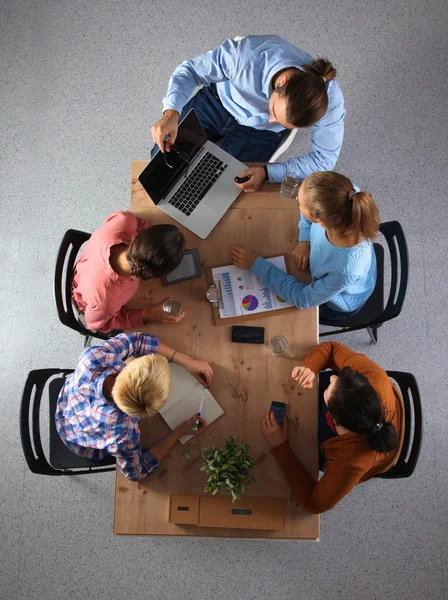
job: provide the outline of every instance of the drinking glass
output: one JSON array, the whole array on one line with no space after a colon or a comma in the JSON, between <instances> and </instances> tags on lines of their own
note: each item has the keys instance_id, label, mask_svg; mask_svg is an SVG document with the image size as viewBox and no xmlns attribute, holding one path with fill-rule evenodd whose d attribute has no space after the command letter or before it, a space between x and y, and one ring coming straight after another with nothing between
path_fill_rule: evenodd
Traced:
<instances>
[{"instance_id":1,"label":"drinking glass","mask_svg":"<svg viewBox=\"0 0 448 600\"><path fill-rule=\"evenodd\" d=\"M195 463L201 458L202 454L202 449L195 444L189 443L182 449L182 456L183 470L188 471L193 465Z\"/></svg>"},{"instance_id":2,"label":"drinking glass","mask_svg":"<svg viewBox=\"0 0 448 600\"><path fill-rule=\"evenodd\" d=\"M298 178L295 174L291 172L287 172L283 177L281 183L280 193L285 196L289 198L296 198L300 183Z\"/></svg>"},{"instance_id":3,"label":"drinking glass","mask_svg":"<svg viewBox=\"0 0 448 600\"><path fill-rule=\"evenodd\" d=\"M269 342L269 347L273 356L276 357L281 355L287 351L288 347L288 342L284 336L278 335L271 338Z\"/></svg>"},{"instance_id":4,"label":"drinking glass","mask_svg":"<svg viewBox=\"0 0 448 600\"><path fill-rule=\"evenodd\" d=\"M174 297L170 297L164 302L163 307L164 312L174 315L179 315L182 311L182 305L180 300Z\"/></svg>"}]
</instances>

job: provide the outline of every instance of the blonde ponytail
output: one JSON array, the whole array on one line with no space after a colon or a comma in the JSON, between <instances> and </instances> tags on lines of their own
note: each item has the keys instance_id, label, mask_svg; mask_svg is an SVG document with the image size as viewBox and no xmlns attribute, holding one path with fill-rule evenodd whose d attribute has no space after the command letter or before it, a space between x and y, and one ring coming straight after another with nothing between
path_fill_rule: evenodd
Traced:
<instances>
[{"instance_id":1,"label":"blonde ponytail","mask_svg":"<svg viewBox=\"0 0 448 600\"><path fill-rule=\"evenodd\" d=\"M353 193L352 202L352 230L359 232L357 237L367 240L373 240L376 238L379 228L379 213L378 208L370 193L363 191Z\"/></svg>"}]
</instances>

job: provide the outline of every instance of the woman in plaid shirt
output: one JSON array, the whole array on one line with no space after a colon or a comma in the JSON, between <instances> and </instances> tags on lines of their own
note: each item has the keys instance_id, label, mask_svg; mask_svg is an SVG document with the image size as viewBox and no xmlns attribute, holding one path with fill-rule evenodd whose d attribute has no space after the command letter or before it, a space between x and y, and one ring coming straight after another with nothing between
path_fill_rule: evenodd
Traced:
<instances>
[{"instance_id":1,"label":"woman in plaid shirt","mask_svg":"<svg viewBox=\"0 0 448 600\"><path fill-rule=\"evenodd\" d=\"M64 387L59 395L55 417L57 429L62 440L76 454L90 460L102 460L107 453L116 457L118 466L126 478L136 481L150 475L183 435L190 434L198 435L205 428L206 422L200 418L201 426L196 432L192 428L196 415L181 425L150 449L141 449L139 420L157 413L169 397L171 385L169 362L179 363L203 384L210 386L213 378L213 370L208 362L194 359L160 342L157 337L141 333L119 335L89 348L83 352L75 372L66 378ZM123 362L131 357L137 358L127 365Z\"/></svg>"}]
</instances>

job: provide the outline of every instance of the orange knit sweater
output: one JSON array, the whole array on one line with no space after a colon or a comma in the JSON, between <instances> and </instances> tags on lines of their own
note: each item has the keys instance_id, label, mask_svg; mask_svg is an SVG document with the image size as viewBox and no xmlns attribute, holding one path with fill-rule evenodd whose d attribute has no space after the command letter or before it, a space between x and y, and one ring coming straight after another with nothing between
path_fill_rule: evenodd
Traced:
<instances>
[{"instance_id":1,"label":"orange knit sweater","mask_svg":"<svg viewBox=\"0 0 448 600\"><path fill-rule=\"evenodd\" d=\"M385 416L396 428L399 441L399 448L390 453L380 453L369 448L366 437L357 433L348 432L325 441L320 447L325 460L323 477L317 482L303 467L286 442L272 449L272 453L284 473L290 487L299 504L311 513L318 514L333 508L356 484L367 480L379 473L387 471L396 461L402 448L404 433L404 410L401 395L381 367L364 355L356 353L340 343L332 341L322 343L313 350L305 359L302 364L317 373L328 368L340 372L344 366L348 366L358 371L367 378L378 394L386 410Z\"/></svg>"}]
</instances>

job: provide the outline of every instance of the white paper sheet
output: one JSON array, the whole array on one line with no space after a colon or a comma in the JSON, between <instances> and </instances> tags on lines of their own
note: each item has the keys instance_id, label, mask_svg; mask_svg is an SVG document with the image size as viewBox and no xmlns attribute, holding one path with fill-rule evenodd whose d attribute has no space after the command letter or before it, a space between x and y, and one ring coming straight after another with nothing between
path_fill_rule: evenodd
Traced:
<instances>
[{"instance_id":1,"label":"white paper sheet","mask_svg":"<svg viewBox=\"0 0 448 600\"><path fill-rule=\"evenodd\" d=\"M223 302L223 308L219 309L220 318L227 318L280 309L293 306L265 286L265 284L249 271L241 269L233 265L228 266L222 267L212 269L212 275L214 280L219 280L221 284L221 290ZM271 258L266 260L274 265L282 271L286 272L286 267L285 260L283 256Z\"/></svg>"}]
</instances>

